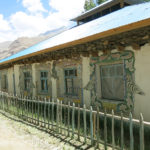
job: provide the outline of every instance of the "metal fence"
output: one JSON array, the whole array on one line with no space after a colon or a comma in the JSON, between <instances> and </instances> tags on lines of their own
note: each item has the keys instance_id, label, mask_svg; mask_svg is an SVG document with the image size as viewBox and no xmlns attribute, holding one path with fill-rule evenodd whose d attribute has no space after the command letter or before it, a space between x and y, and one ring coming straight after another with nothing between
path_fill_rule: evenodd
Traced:
<instances>
[{"instance_id":1,"label":"metal fence","mask_svg":"<svg viewBox=\"0 0 150 150\"><path fill-rule=\"evenodd\" d=\"M86 109L86 106L80 107L81 105L75 106L74 102L71 106L68 101L68 104L64 104L60 101L49 100L38 97L33 99L29 97L18 96L14 96L7 94L9 93L0 92L0 109L6 111L19 117L24 120L46 129L46 130L50 130L55 132L77 140L85 144L89 144L96 148L104 149L106 150L109 148L113 150L115 149L124 150L122 149L139 150L150 149L149 145L150 137L150 122L144 122L142 114L140 115L140 119L138 120L132 118L132 114L130 113L128 118L123 117L123 113L120 114L120 116L115 116L112 109L112 114L107 114L105 110L105 113L101 112L97 106L97 111L94 111L91 106L90 109ZM144 132L144 128L146 128L146 132Z\"/></svg>"}]
</instances>

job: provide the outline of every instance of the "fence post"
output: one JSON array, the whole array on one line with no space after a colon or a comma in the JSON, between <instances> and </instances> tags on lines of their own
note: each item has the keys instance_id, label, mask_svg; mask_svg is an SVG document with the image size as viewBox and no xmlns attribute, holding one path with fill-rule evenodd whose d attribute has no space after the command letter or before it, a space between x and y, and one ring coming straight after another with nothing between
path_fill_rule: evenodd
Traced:
<instances>
[{"instance_id":1,"label":"fence post","mask_svg":"<svg viewBox=\"0 0 150 150\"><path fill-rule=\"evenodd\" d=\"M115 142L114 129L114 111L112 109L112 150L116 149L115 148Z\"/></svg>"},{"instance_id":2,"label":"fence post","mask_svg":"<svg viewBox=\"0 0 150 150\"><path fill-rule=\"evenodd\" d=\"M99 150L99 142L100 138L99 127L99 115L100 117L99 112L99 107L97 107L97 134L96 132L97 140L97 147Z\"/></svg>"},{"instance_id":3,"label":"fence post","mask_svg":"<svg viewBox=\"0 0 150 150\"><path fill-rule=\"evenodd\" d=\"M49 98L48 105L48 128L49 130L50 122L50 100Z\"/></svg>"},{"instance_id":4,"label":"fence post","mask_svg":"<svg viewBox=\"0 0 150 150\"><path fill-rule=\"evenodd\" d=\"M32 124L33 122L33 104L34 98L31 97L32 103L31 101L32 105Z\"/></svg>"},{"instance_id":5,"label":"fence post","mask_svg":"<svg viewBox=\"0 0 150 150\"><path fill-rule=\"evenodd\" d=\"M106 110L105 108L104 117L104 144L105 150L107 150L107 117Z\"/></svg>"},{"instance_id":6,"label":"fence post","mask_svg":"<svg viewBox=\"0 0 150 150\"><path fill-rule=\"evenodd\" d=\"M52 99L52 129L53 131L53 127L54 117L54 99Z\"/></svg>"},{"instance_id":7,"label":"fence post","mask_svg":"<svg viewBox=\"0 0 150 150\"><path fill-rule=\"evenodd\" d=\"M46 129L46 97L44 100L44 126Z\"/></svg>"},{"instance_id":8,"label":"fence post","mask_svg":"<svg viewBox=\"0 0 150 150\"><path fill-rule=\"evenodd\" d=\"M62 100L60 103L60 132L62 135Z\"/></svg>"},{"instance_id":9,"label":"fence post","mask_svg":"<svg viewBox=\"0 0 150 150\"><path fill-rule=\"evenodd\" d=\"M59 100L57 98L57 104L56 102L57 106L56 109L57 107L56 113L56 117L57 121L56 119L57 125L57 131L59 134Z\"/></svg>"},{"instance_id":10,"label":"fence post","mask_svg":"<svg viewBox=\"0 0 150 150\"><path fill-rule=\"evenodd\" d=\"M133 130L133 124L132 119L132 115L131 111L129 116L130 126L130 150L134 150L134 143Z\"/></svg>"},{"instance_id":11,"label":"fence post","mask_svg":"<svg viewBox=\"0 0 150 150\"><path fill-rule=\"evenodd\" d=\"M80 104L78 104L78 141L80 141Z\"/></svg>"},{"instance_id":12,"label":"fence post","mask_svg":"<svg viewBox=\"0 0 150 150\"><path fill-rule=\"evenodd\" d=\"M144 121L143 116L141 112L139 121L140 123L140 150L144 150L144 126L143 119Z\"/></svg>"},{"instance_id":13,"label":"fence post","mask_svg":"<svg viewBox=\"0 0 150 150\"><path fill-rule=\"evenodd\" d=\"M38 109L37 116L38 124L39 126L39 122L40 112L40 100L38 96Z\"/></svg>"},{"instance_id":14,"label":"fence post","mask_svg":"<svg viewBox=\"0 0 150 150\"><path fill-rule=\"evenodd\" d=\"M124 132L123 119L123 113L121 111L121 150L125 149L124 148Z\"/></svg>"},{"instance_id":15,"label":"fence post","mask_svg":"<svg viewBox=\"0 0 150 150\"><path fill-rule=\"evenodd\" d=\"M70 135L70 102L68 102L68 138ZM65 116L64 119L65 121ZM65 114L65 111L64 112Z\"/></svg>"},{"instance_id":16,"label":"fence post","mask_svg":"<svg viewBox=\"0 0 150 150\"><path fill-rule=\"evenodd\" d=\"M84 104L83 110L83 114L84 126L84 141L86 144L87 140L86 142L87 135L86 128L86 105Z\"/></svg>"},{"instance_id":17,"label":"fence post","mask_svg":"<svg viewBox=\"0 0 150 150\"><path fill-rule=\"evenodd\" d=\"M91 145L93 145L93 110L91 105L90 110L90 133L91 141Z\"/></svg>"},{"instance_id":18,"label":"fence post","mask_svg":"<svg viewBox=\"0 0 150 150\"><path fill-rule=\"evenodd\" d=\"M75 126L74 122L75 118L75 111L74 113L75 109L75 104L73 102L72 111L72 138L74 138L74 130Z\"/></svg>"}]
</instances>

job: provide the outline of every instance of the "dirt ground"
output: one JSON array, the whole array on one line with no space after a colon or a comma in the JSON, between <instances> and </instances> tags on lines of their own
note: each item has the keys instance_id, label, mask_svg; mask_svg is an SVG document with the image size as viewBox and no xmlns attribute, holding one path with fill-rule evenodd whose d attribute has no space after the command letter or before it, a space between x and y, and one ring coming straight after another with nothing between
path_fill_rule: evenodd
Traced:
<instances>
[{"instance_id":1,"label":"dirt ground","mask_svg":"<svg viewBox=\"0 0 150 150\"><path fill-rule=\"evenodd\" d=\"M49 131L49 133L43 131L43 128L38 127L33 125L21 120L15 116L5 112L1 111L0 112L0 150L95 150L97 149L88 144L83 144L83 140L85 139L81 139L82 142L77 141L77 139L72 139L71 137L65 136L68 133L61 134L57 134L51 131ZM104 150L104 146L102 145L100 145L100 149L103 150ZM113 149L109 147L108 150Z\"/></svg>"},{"instance_id":2,"label":"dirt ground","mask_svg":"<svg viewBox=\"0 0 150 150\"><path fill-rule=\"evenodd\" d=\"M74 149L74 148L62 142L60 143L59 139L52 137L47 133L41 131L37 129L24 124L18 121L15 121L11 119L7 116L7 117L0 113L0 150L70 150Z\"/></svg>"}]
</instances>

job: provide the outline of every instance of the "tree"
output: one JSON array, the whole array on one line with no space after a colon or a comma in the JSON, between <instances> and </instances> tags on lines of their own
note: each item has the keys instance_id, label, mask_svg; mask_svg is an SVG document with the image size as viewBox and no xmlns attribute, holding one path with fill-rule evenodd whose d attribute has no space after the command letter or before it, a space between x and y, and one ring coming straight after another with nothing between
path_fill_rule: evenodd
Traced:
<instances>
[{"instance_id":1,"label":"tree","mask_svg":"<svg viewBox=\"0 0 150 150\"><path fill-rule=\"evenodd\" d=\"M98 0L96 1L98 5L108 0Z\"/></svg>"},{"instance_id":2,"label":"tree","mask_svg":"<svg viewBox=\"0 0 150 150\"><path fill-rule=\"evenodd\" d=\"M96 5L93 0L85 0L84 8L86 12L87 11L95 7Z\"/></svg>"}]
</instances>

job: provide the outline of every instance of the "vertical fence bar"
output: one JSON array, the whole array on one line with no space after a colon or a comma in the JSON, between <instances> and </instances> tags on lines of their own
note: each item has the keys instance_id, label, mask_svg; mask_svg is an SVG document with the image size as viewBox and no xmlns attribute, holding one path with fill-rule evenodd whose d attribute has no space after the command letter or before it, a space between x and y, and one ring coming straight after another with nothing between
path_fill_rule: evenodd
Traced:
<instances>
[{"instance_id":1,"label":"vertical fence bar","mask_svg":"<svg viewBox=\"0 0 150 150\"><path fill-rule=\"evenodd\" d=\"M91 145L93 145L93 110L91 105L90 110L90 135L91 141Z\"/></svg>"},{"instance_id":2,"label":"vertical fence bar","mask_svg":"<svg viewBox=\"0 0 150 150\"><path fill-rule=\"evenodd\" d=\"M104 119L104 149L107 150L107 117L106 110L105 108Z\"/></svg>"},{"instance_id":3,"label":"vertical fence bar","mask_svg":"<svg viewBox=\"0 0 150 150\"><path fill-rule=\"evenodd\" d=\"M143 117L143 116L144 115L140 114L140 120L139 118L140 126L140 150L144 150L144 126L143 119L144 121Z\"/></svg>"},{"instance_id":4,"label":"vertical fence bar","mask_svg":"<svg viewBox=\"0 0 150 150\"><path fill-rule=\"evenodd\" d=\"M62 127L62 100L60 103L60 127ZM62 135L62 128L60 128L60 132Z\"/></svg>"},{"instance_id":5,"label":"vertical fence bar","mask_svg":"<svg viewBox=\"0 0 150 150\"><path fill-rule=\"evenodd\" d=\"M78 104L78 141L80 141L80 104Z\"/></svg>"},{"instance_id":6,"label":"vertical fence bar","mask_svg":"<svg viewBox=\"0 0 150 150\"><path fill-rule=\"evenodd\" d=\"M116 149L115 148L115 141L114 128L114 111L112 109L112 150Z\"/></svg>"},{"instance_id":7,"label":"vertical fence bar","mask_svg":"<svg viewBox=\"0 0 150 150\"><path fill-rule=\"evenodd\" d=\"M31 101L32 109L32 124L33 122L33 104L34 98L32 98L32 103Z\"/></svg>"},{"instance_id":8,"label":"vertical fence bar","mask_svg":"<svg viewBox=\"0 0 150 150\"><path fill-rule=\"evenodd\" d=\"M75 122L75 104L73 102L72 111L72 138L74 138L74 133L75 125L74 120Z\"/></svg>"},{"instance_id":9,"label":"vertical fence bar","mask_svg":"<svg viewBox=\"0 0 150 150\"><path fill-rule=\"evenodd\" d=\"M132 117L132 113L130 112L129 118L130 126L129 124L130 128L130 150L134 150L134 143L133 130L133 124Z\"/></svg>"},{"instance_id":10,"label":"vertical fence bar","mask_svg":"<svg viewBox=\"0 0 150 150\"><path fill-rule=\"evenodd\" d=\"M96 134L97 138L97 147L99 150L99 142L100 138L99 127L99 116L100 118L99 111L99 107L97 107L97 130Z\"/></svg>"},{"instance_id":11,"label":"vertical fence bar","mask_svg":"<svg viewBox=\"0 0 150 150\"><path fill-rule=\"evenodd\" d=\"M29 108L28 97L26 97L27 105L27 120L28 122L28 118Z\"/></svg>"},{"instance_id":12,"label":"vertical fence bar","mask_svg":"<svg viewBox=\"0 0 150 150\"><path fill-rule=\"evenodd\" d=\"M68 102L68 138L70 135L70 102ZM65 111L64 112L65 114ZM65 117L64 118L65 120Z\"/></svg>"},{"instance_id":13,"label":"vertical fence bar","mask_svg":"<svg viewBox=\"0 0 150 150\"><path fill-rule=\"evenodd\" d=\"M24 112L23 114L24 108L24 106L23 95L21 97L22 109L21 107L22 111L22 119L24 115L23 116Z\"/></svg>"},{"instance_id":14,"label":"vertical fence bar","mask_svg":"<svg viewBox=\"0 0 150 150\"><path fill-rule=\"evenodd\" d=\"M53 131L54 119L54 99L52 99L52 129Z\"/></svg>"},{"instance_id":15,"label":"vertical fence bar","mask_svg":"<svg viewBox=\"0 0 150 150\"><path fill-rule=\"evenodd\" d=\"M124 131L123 118L123 113L121 111L121 150L125 149L124 148Z\"/></svg>"},{"instance_id":16,"label":"vertical fence bar","mask_svg":"<svg viewBox=\"0 0 150 150\"><path fill-rule=\"evenodd\" d=\"M42 117L43 119L42 112L42 106L43 102L41 96L40 98L40 116L39 123L40 121L40 126L42 126L42 121L43 123Z\"/></svg>"},{"instance_id":17,"label":"vertical fence bar","mask_svg":"<svg viewBox=\"0 0 150 150\"><path fill-rule=\"evenodd\" d=\"M46 97L44 100L44 126L46 129Z\"/></svg>"},{"instance_id":18,"label":"vertical fence bar","mask_svg":"<svg viewBox=\"0 0 150 150\"><path fill-rule=\"evenodd\" d=\"M50 100L49 98L48 105L48 129L50 129Z\"/></svg>"},{"instance_id":19,"label":"vertical fence bar","mask_svg":"<svg viewBox=\"0 0 150 150\"><path fill-rule=\"evenodd\" d=\"M55 108L57 108L56 112L56 116L57 126L57 132L59 132L59 101L58 99L56 105L57 103L57 107Z\"/></svg>"},{"instance_id":20,"label":"vertical fence bar","mask_svg":"<svg viewBox=\"0 0 150 150\"><path fill-rule=\"evenodd\" d=\"M86 138L87 138L86 125L86 105L84 103L83 111L83 115L84 127L84 141L86 144L87 140Z\"/></svg>"},{"instance_id":21,"label":"vertical fence bar","mask_svg":"<svg viewBox=\"0 0 150 150\"><path fill-rule=\"evenodd\" d=\"M37 120L39 126L39 121L40 109L40 101L38 96L38 105L37 116Z\"/></svg>"}]
</instances>

